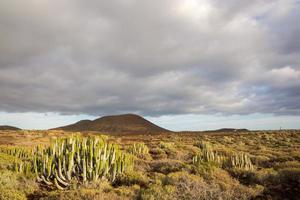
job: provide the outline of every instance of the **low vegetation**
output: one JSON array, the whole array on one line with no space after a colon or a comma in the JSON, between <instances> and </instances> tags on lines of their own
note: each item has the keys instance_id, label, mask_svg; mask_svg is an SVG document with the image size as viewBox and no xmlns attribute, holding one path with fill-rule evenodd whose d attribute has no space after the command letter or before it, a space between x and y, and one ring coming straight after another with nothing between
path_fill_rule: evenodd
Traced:
<instances>
[{"instance_id":1,"label":"low vegetation","mask_svg":"<svg viewBox=\"0 0 300 200\"><path fill-rule=\"evenodd\" d=\"M219 133L200 134L195 133L143 135L101 136L97 133L66 133L62 131L13 131L1 132L0 137L1 144L0 149L0 200L47 199L121 199L154 200L158 199L167 200L175 199L194 200L209 200L216 199L229 200L251 199L255 200L272 199L298 199L300 192L300 131L270 131Z\"/></svg>"}]
</instances>

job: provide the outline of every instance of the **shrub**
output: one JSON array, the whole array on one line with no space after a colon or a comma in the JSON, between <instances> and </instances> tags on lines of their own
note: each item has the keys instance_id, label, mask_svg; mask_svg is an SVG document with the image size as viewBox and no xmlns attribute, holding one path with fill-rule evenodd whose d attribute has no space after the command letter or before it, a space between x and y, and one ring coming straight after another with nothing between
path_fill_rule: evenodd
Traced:
<instances>
[{"instance_id":1,"label":"shrub","mask_svg":"<svg viewBox=\"0 0 300 200\"><path fill-rule=\"evenodd\" d=\"M283 192L287 196L294 198L296 194L297 195L300 194L300 168L285 168L287 169L283 169L278 172L278 176L280 183L281 188Z\"/></svg>"},{"instance_id":2,"label":"shrub","mask_svg":"<svg viewBox=\"0 0 300 200\"><path fill-rule=\"evenodd\" d=\"M210 162L201 162L200 164L194 165L194 167L192 169L193 173L194 173L203 177L208 177L217 167L218 166L214 163Z\"/></svg>"},{"instance_id":3,"label":"shrub","mask_svg":"<svg viewBox=\"0 0 300 200\"><path fill-rule=\"evenodd\" d=\"M36 194L36 197L41 200L124 200L128 199L129 200L129 198L119 196L114 192L104 192L100 190L92 189L81 189L79 190L74 190L58 191L54 191L42 194L41 193L39 197L38 195L40 194Z\"/></svg>"},{"instance_id":4,"label":"shrub","mask_svg":"<svg viewBox=\"0 0 300 200\"><path fill-rule=\"evenodd\" d=\"M298 161L286 161L288 162L277 163L273 165L273 168L277 170L287 168L300 168L300 162Z\"/></svg>"},{"instance_id":5,"label":"shrub","mask_svg":"<svg viewBox=\"0 0 300 200\"><path fill-rule=\"evenodd\" d=\"M222 195L223 199L251 199L255 197L260 195L263 191L263 186L257 185L251 186L246 186L242 185L239 181L230 176L230 174L226 171L222 169L216 168L211 175L212 180L210 181L216 184L220 187L220 194Z\"/></svg>"},{"instance_id":6,"label":"shrub","mask_svg":"<svg viewBox=\"0 0 300 200\"><path fill-rule=\"evenodd\" d=\"M219 188L215 185L210 185L205 182L204 181L201 177L194 175L189 174L186 172L178 172L170 174L167 177L167 184L172 185L176 187L176 191L173 194L173 199L177 199L196 200L217 199L219 192Z\"/></svg>"},{"instance_id":7,"label":"shrub","mask_svg":"<svg viewBox=\"0 0 300 200\"><path fill-rule=\"evenodd\" d=\"M159 145L160 148L165 149L173 149L174 147L174 143L168 142L160 142Z\"/></svg>"},{"instance_id":8,"label":"shrub","mask_svg":"<svg viewBox=\"0 0 300 200\"><path fill-rule=\"evenodd\" d=\"M166 159L168 156L165 151L160 148L154 148L149 151L149 152L153 157L155 159Z\"/></svg>"},{"instance_id":9,"label":"shrub","mask_svg":"<svg viewBox=\"0 0 300 200\"><path fill-rule=\"evenodd\" d=\"M8 170L0 170L0 187L4 190L17 190L27 195L37 190L38 188L38 186L34 178L30 177L23 176L22 174L18 174Z\"/></svg>"},{"instance_id":10,"label":"shrub","mask_svg":"<svg viewBox=\"0 0 300 200\"><path fill-rule=\"evenodd\" d=\"M115 189L114 190L114 191L119 197L126 198L124 197L131 199L136 199L139 194L140 188L140 186L138 185L135 185L131 186L122 186Z\"/></svg>"},{"instance_id":11,"label":"shrub","mask_svg":"<svg viewBox=\"0 0 300 200\"><path fill-rule=\"evenodd\" d=\"M157 172L165 174L168 174L172 172L175 172L184 170L186 167L186 165L182 162L177 160L165 159L163 160L155 161L151 163L151 167L153 172Z\"/></svg>"},{"instance_id":12,"label":"shrub","mask_svg":"<svg viewBox=\"0 0 300 200\"><path fill-rule=\"evenodd\" d=\"M270 176L265 183L265 196L269 196L273 199L289 199L294 200L298 199L298 196L300 192L299 182L300 178L300 169L298 168L287 168L278 171L277 175Z\"/></svg>"},{"instance_id":13,"label":"shrub","mask_svg":"<svg viewBox=\"0 0 300 200\"><path fill-rule=\"evenodd\" d=\"M147 186L149 181L148 180L147 175L146 177L143 173L136 171L130 171L132 172L127 172L117 177L116 181L115 181L114 185L118 186L123 185L129 186L134 185L138 185L143 187Z\"/></svg>"},{"instance_id":14,"label":"shrub","mask_svg":"<svg viewBox=\"0 0 300 200\"><path fill-rule=\"evenodd\" d=\"M25 200L27 199L25 194L22 192L14 189L10 189L2 188L0 185L0 200Z\"/></svg>"},{"instance_id":15,"label":"shrub","mask_svg":"<svg viewBox=\"0 0 300 200\"><path fill-rule=\"evenodd\" d=\"M173 200L174 198L174 196L173 195L176 190L177 189L173 186L168 185L164 186L159 185L155 184L152 184L148 189L142 190L140 195L140 199L145 200Z\"/></svg>"}]
</instances>

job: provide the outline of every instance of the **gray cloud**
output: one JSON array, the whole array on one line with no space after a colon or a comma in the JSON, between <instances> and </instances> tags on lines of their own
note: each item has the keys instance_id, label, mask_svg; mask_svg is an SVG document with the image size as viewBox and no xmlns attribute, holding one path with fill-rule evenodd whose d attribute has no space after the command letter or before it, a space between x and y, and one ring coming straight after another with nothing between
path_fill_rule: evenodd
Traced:
<instances>
[{"instance_id":1,"label":"gray cloud","mask_svg":"<svg viewBox=\"0 0 300 200\"><path fill-rule=\"evenodd\" d=\"M0 111L13 112L59 112L65 114L78 114L82 113L96 115L131 112L154 116L169 114L204 113L242 114L259 113L289 114L300 115L300 79L299 22L299 4L294 1L251 1L251 4L233 0L224 5L223 1L172 0L156 1L126 0L113 2L109 1L74 1L68 0L30 1L2 0L0 6Z\"/></svg>"}]
</instances>

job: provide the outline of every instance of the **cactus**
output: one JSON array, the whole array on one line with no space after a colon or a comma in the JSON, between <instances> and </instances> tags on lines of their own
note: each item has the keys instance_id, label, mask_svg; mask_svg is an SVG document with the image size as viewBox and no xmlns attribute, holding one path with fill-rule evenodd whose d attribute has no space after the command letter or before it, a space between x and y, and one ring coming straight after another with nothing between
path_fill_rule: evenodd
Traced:
<instances>
[{"instance_id":1,"label":"cactus","mask_svg":"<svg viewBox=\"0 0 300 200\"><path fill-rule=\"evenodd\" d=\"M225 168L237 168L247 170L252 170L255 168L254 167L249 156L245 154L237 154L227 157L228 156L219 155L218 152L214 151L211 144L207 142L206 142L201 141L196 143L196 147L197 146L202 150L201 154L199 154L193 157L193 163L197 166L201 165L204 162L211 162L219 165L224 167Z\"/></svg>"},{"instance_id":2,"label":"cactus","mask_svg":"<svg viewBox=\"0 0 300 200\"><path fill-rule=\"evenodd\" d=\"M127 150L129 153L135 155L139 157L140 156L146 155L149 154L149 150L147 146L143 143L134 143L133 145L129 146L129 148Z\"/></svg>"},{"instance_id":3,"label":"cactus","mask_svg":"<svg viewBox=\"0 0 300 200\"><path fill-rule=\"evenodd\" d=\"M109 144L101 137L89 137L87 138L73 137L52 139L50 146L46 147L37 146L34 151L28 152L22 149L11 148L0 149L8 154L15 155L13 156L24 158L13 164L13 170L19 173L33 173L36 175L37 181L49 186L60 189L64 189L68 187L73 183L84 183L101 179L107 179L112 182L116 179L117 176L127 170L132 170L133 166L133 160L131 156L120 151L118 146L114 144ZM33 158L29 161L30 155Z\"/></svg>"},{"instance_id":4,"label":"cactus","mask_svg":"<svg viewBox=\"0 0 300 200\"><path fill-rule=\"evenodd\" d=\"M37 180L49 185L50 181L57 189L62 189L70 186L73 181L83 182L83 183L97 180L100 178L105 178L113 182L118 174L124 173L125 168L117 170L119 165L128 166L128 169L132 168L133 162L129 157L120 151L117 145L109 144L101 137L90 137L86 138L72 137L62 139L57 139L53 141L49 147L45 149L37 148L34 157L33 166L34 164L34 171L37 176Z\"/></svg>"},{"instance_id":5,"label":"cactus","mask_svg":"<svg viewBox=\"0 0 300 200\"><path fill-rule=\"evenodd\" d=\"M14 157L24 160L28 160L32 157L33 153L34 152L30 149L28 149L20 147L1 147L0 150L1 153L3 153L14 156Z\"/></svg>"},{"instance_id":6,"label":"cactus","mask_svg":"<svg viewBox=\"0 0 300 200\"><path fill-rule=\"evenodd\" d=\"M201 140L194 145L200 148L202 150L201 153L193 157L193 164L197 166L201 165L204 162L210 162L218 165L222 165L225 159L225 157L223 156L218 154L218 152L214 151L212 146L211 143L207 142Z\"/></svg>"},{"instance_id":7,"label":"cactus","mask_svg":"<svg viewBox=\"0 0 300 200\"><path fill-rule=\"evenodd\" d=\"M221 155L220 155L216 152L211 150L207 150L205 149L199 154L194 156L193 159L193 164L197 166L201 165L204 162L210 162L218 165L222 165L225 159L225 157Z\"/></svg>"},{"instance_id":8,"label":"cactus","mask_svg":"<svg viewBox=\"0 0 300 200\"><path fill-rule=\"evenodd\" d=\"M229 157L225 165L225 167L230 168L235 168L247 170L252 170L254 169L254 165L253 165L251 160L249 156L247 154L241 153L239 154L233 155Z\"/></svg>"}]
</instances>

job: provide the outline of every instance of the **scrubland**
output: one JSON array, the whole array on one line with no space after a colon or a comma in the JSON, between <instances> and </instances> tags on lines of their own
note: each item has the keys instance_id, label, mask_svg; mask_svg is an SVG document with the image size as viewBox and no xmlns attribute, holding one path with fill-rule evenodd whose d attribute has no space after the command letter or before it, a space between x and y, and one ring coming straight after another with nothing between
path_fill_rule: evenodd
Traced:
<instances>
[{"instance_id":1,"label":"scrubland","mask_svg":"<svg viewBox=\"0 0 300 200\"><path fill-rule=\"evenodd\" d=\"M193 200L216 199L229 200L252 199L256 200L265 199L300 199L300 130L283 130L281 131L265 131L213 133L171 133L151 135L110 135L100 136L102 133L77 133L58 131L0 131L0 200L13 199L19 200L28 199L76 199L107 199L112 200L116 199L167 200L176 199Z\"/></svg>"}]
</instances>

